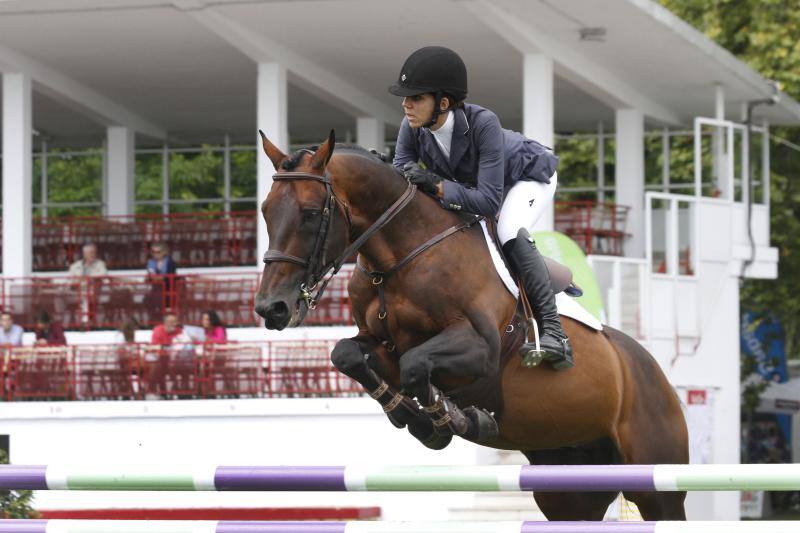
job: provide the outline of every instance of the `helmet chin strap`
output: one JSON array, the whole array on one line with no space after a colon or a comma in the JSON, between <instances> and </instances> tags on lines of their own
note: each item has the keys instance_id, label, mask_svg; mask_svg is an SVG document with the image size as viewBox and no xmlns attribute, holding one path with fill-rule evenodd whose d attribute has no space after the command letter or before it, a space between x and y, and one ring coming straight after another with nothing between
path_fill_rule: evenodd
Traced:
<instances>
[{"instance_id":1,"label":"helmet chin strap","mask_svg":"<svg viewBox=\"0 0 800 533\"><path fill-rule=\"evenodd\" d=\"M422 127L430 129L436 122L439 116L446 111L441 110L441 103L443 96L442 91L437 91L434 95L434 107L433 112L430 120L426 123Z\"/></svg>"}]
</instances>

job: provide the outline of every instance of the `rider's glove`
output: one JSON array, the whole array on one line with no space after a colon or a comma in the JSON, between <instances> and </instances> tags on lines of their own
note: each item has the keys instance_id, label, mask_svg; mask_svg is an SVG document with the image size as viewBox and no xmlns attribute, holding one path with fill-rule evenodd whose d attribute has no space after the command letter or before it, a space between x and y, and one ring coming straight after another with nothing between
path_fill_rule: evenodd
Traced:
<instances>
[{"instance_id":1,"label":"rider's glove","mask_svg":"<svg viewBox=\"0 0 800 533\"><path fill-rule=\"evenodd\" d=\"M435 196L437 192L437 185L443 180L440 176L423 168L415 162L407 162L403 168L403 172L406 179L417 186L422 191Z\"/></svg>"}]
</instances>

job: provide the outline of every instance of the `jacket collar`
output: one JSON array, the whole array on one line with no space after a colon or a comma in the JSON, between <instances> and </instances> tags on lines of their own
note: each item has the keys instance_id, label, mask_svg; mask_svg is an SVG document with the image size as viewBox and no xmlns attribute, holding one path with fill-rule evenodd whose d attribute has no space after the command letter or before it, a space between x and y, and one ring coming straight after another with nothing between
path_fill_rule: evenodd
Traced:
<instances>
[{"instance_id":1,"label":"jacket collar","mask_svg":"<svg viewBox=\"0 0 800 533\"><path fill-rule=\"evenodd\" d=\"M468 133L470 128L464 109L458 109L454 111L454 124L451 144L449 162L445 157L431 131L425 128L424 132L425 140L423 144L425 150L438 167L446 171L447 175L450 179L456 179L455 170L469 147L469 142Z\"/></svg>"},{"instance_id":2,"label":"jacket collar","mask_svg":"<svg viewBox=\"0 0 800 533\"><path fill-rule=\"evenodd\" d=\"M461 108L454 110L455 120L450 150L450 155L449 167L452 173L458 166L469 146L469 140L468 133L470 129L465 110Z\"/></svg>"}]
</instances>

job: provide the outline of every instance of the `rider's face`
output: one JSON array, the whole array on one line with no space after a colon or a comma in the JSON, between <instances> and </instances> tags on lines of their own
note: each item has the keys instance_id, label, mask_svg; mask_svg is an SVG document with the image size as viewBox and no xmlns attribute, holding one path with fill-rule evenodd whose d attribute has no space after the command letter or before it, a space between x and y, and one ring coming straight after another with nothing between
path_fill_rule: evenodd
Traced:
<instances>
[{"instance_id":1,"label":"rider's face","mask_svg":"<svg viewBox=\"0 0 800 533\"><path fill-rule=\"evenodd\" d=\"M421 127L429 121L433 113L435 100L433 94L422 94L402 98L402 104L403 110L411 128L417 128Z\"/></svg>"}]
</instances>

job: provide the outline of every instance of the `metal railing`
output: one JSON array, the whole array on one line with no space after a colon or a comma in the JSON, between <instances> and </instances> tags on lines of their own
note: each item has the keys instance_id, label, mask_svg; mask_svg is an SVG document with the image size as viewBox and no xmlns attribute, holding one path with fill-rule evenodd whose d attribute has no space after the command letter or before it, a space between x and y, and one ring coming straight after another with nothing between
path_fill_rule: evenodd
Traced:
<instances>
[{"instance_id":1,"label":"metal railing","mask_svg":"<svg viewBox=\"0 0 800 533\"><path fill-rule=\"evenodd\" d=\"M359 385L333 368L329 356L336 340L308 340L213 344L181 343L165 346L134 343L105 345L83 345L56 347L3 348L0 352L0 388L5 401L46 400L58 401L123 399L132 400L239 397L275 398L360 396L363 392Z\"/></svg>"},{"instance_id":2,"label":"metal railing","mask_svg":"<svg viewBox=\"0 0 800 533\"><path fill-rule=\"evenodd\" d=\"M42 276L19 278L3 277L0 286L0 300L3 308L11 313L16 323L27 329L35 327L37 313L44 311L67 329L117 328L132 317L143 326L152 326L160 323L167 309L175 312L182 323L199 325L203 313L213 309L227 326L258 326L261 320L254 314L254 298L259 286L260 274L254 272L208 275L115 275L88 277ZM348 325L352 323L347 283L352 270L352 265L347 265L333 279L316 309L309 311L304 325Z\"/></svg>"}]
</instances>

